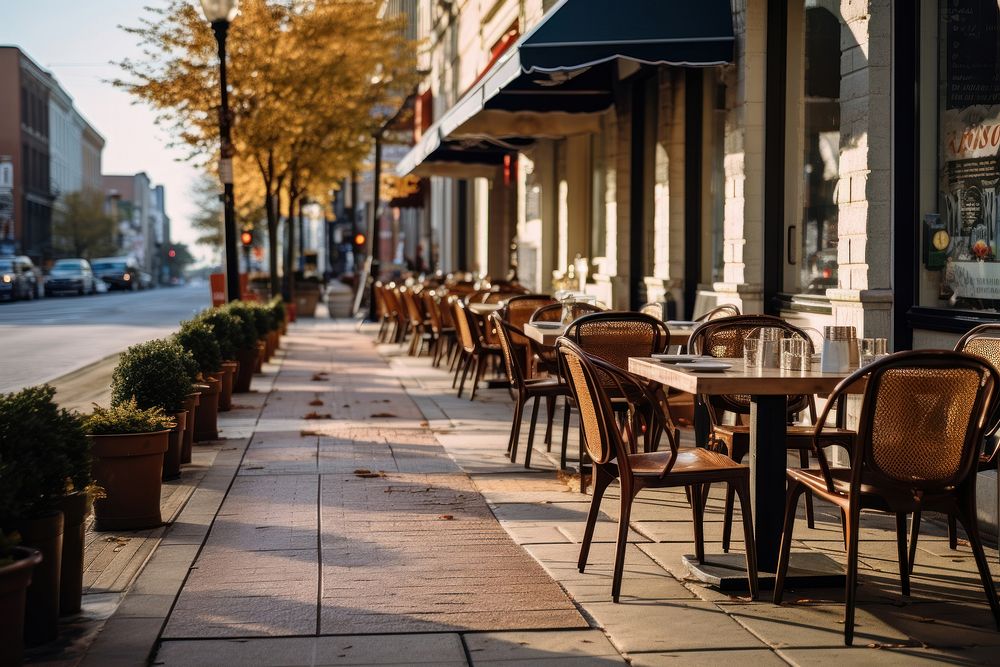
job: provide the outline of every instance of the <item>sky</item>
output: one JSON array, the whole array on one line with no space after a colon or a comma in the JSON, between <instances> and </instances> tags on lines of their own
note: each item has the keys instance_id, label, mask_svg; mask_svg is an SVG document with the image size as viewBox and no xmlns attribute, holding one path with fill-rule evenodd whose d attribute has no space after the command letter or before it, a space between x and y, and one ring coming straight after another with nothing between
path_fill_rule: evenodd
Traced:
<instances>
[{"instance_id":1,"label":"sky","mask_svg":"<svg viewBox=\"0 0 1000 667\"><path fill-rule=\"evenodd\" d=\"M112 61L143 57L133 38L121 30L118 25L136 26L145 6L165 5L162 0L0 0L0 45L16 45L39 65L52 73L73 100L77 109L106 140L102 158L104 174L124 174L145 171L154 183L164 185L173 241L186 243L197 257L205 259L209 254L203 246L196 246L189 222L195 211L190 194L192 182L199 172L191 164L177 160L184 157L181 151L167 147L168 137L166 130L156 125L154 113L146 106L134 105L130 96L107 82L123 73Z\"/></svg>"}]
</instances>

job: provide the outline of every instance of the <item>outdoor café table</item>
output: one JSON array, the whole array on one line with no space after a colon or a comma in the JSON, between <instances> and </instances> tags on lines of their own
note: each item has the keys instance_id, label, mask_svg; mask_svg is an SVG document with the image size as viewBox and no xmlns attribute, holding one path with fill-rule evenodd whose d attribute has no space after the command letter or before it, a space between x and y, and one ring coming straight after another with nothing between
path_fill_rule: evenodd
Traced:
<instances>
[{"instance_id":1,"label":"outdoor caf\u00e9 table","mask_svg":"<svg viewBox=\"0 0 1000 667\"><path fill-rule=\"evenodd\" d=\"M540 327L535 324L529 322L524 325L523 330L526 336L546 346L554 346L557 339L565 333L567 326L561 325L558 327ZM669 327L670 337L669 344L686 346L691 334L694 330L694 326L676 327Z\"/></svg>"},{"instance_id":2,"label":"outdoor caf\u00e9 table","mask_svg":"<svg viewBox=\"0 0 1000 667\"><path fill-rule=\"evenodd\" d=\"M786 408L788 395L829 394L848 373L821 372L817 366L801 371L773 369L745 370L742 359L712 359L731 364L731 368L721 372L694 371L650 358L631 357L629 361L629 372L666 386L697 395L743 394L751 396L749 459L752 509L758 566L762 587L772 583L778 560L786 495L787 452L785 443L787 417ZM792 555L787 581L789 585L822 587L843 585L843 569L834 561L821 553L797 553ZM684 558L695 577L723 589L738 589L746 585L744 556L740 554L706 554L704 563L700 565L692 555Z\"/></svg>"}]
</instances>

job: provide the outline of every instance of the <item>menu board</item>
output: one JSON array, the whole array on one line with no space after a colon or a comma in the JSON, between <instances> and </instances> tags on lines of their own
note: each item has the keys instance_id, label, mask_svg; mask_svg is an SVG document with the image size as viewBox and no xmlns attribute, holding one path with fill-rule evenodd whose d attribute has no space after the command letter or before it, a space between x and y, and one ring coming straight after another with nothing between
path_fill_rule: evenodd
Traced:
<instances>
[{"instance_id":1,"label":"menu board","mask_svg":"<svg viewBox=\"0 0 1000 667\"><path fill-rule=\"evenodd\" d=\"M989 105L1000 104L1000 41L997 36L1000 13L996 0L945 0L941 5L945 41L946 109L960 109L976 105Z\"/></svg>"}]
</instances>

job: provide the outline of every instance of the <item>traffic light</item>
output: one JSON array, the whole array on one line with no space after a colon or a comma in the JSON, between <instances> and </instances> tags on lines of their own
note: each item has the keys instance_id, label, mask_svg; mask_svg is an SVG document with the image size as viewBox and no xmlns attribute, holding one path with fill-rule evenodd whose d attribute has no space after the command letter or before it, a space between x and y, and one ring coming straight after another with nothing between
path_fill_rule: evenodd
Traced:
<instances>
[{"instance_id":1,"label":"traffic light","mask_svg":"<svg viewBox=\"0 0 1000 667\"><path fill-rule=\"evenodd\" d=\"M253 235L251 231L243 231L241 234L241 240L242 244L246 249L253 245Z\"/></svg>"},{"instance_id":2,"label":"traffic light","mask_svg":"<svg viewBox=\"0 0 1000 667\"><path fill-rule=\"evenodd\" d=\"M176 251L175 249L171 247L168 251L168 257L172 259L176 257Z\"/></svg>"},{"instance_id":3,"label":"traffic light","mask_svg":"<svg viewBox=\"0 0 1000 667\"><path fill-rule=\"evenodd\" d=\"M355 235L354 240L354 244L358 247L364 247L366 240L365 234L359 232Z\"/></svg>"}]
</instances>

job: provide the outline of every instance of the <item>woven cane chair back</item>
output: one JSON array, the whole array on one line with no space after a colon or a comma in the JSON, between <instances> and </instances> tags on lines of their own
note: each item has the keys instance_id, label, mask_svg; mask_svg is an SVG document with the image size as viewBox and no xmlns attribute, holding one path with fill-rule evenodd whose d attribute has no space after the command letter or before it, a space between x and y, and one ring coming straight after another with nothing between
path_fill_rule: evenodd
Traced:
<instances>
[{"instance_id":1,"label":"woven cane chair back","mask_svg":"<svg viewBox=\"0 0 1000 667\"><path fill-rule=\"evenodd\" d=\"M650 302L643 305L638 311L642 313L653 317L659 320L664 320L663 304L659 302Z\"/></svg>"},{"instance_id":2,"label":"woven cane chair back","mask_svg":"<svg viewBox=\"0 0 1000 667\"><path fill-rule=\"evenodd\" d=\"M440 335L443 329L442 314L441 308L435 291L431 289L423 289L420 295L422 299L425 311L430 322L432 330L435 334Z\"/></svg>"},{"instance_id":3,"label":"woven cane chair back","mask_svg":"<svg viewBox=\"0 0 1000 667\"><path fill-rule=\"evenodd\" d=\"M805 340L808 353L812 354L814 350L811 340L804 331L779 318L765 315L740 315L721 318L705 322L695 329L688 342L688 351L693 354L705 354L719 358L743 358L743 344L747 337L753 336L760 328L769 327L782 329L786 338L797 336ZM746 415L750 413L750 396L734 394L707 397L709 402L715 408L739 414ZM788 413L797 413L809 406L809 396L788 396Z\"/></svg>"},{"instance_id":4,"label":"woven cane chair back","mask_svg":"<svg viewBox=\"0 0 1000 667\"><path fill-rule=\"evenodd\" d=\"M617 457L624 449L614 416L602 387L602 381L597 379L592 365L588 363L586 352L563 337L557 343L557 349L572 392L578 406L586 449L592 460L598 464L604 464ZM622 456L623 459L627 461L627 456Z\"/></svg>"},{"instance_id":5,"label":"woven cane chair back","mask_svg":"<svg viewBox=\"0 0 1000 667\"><path fill-rule=\"evenodd\" d=\"M723 318L741 315L741 312L737 306L733 304L723 304L703 314L695 319L696 322L705 322Z\"/></svg>"},{"instance_id":6,"label":"woven cane chair back","mask_svg":"<svg viewBox=\"0 0 1000 667\"><path fill-rule=\"evenodd\" d=\"M473 353L477 348L477 335L473 328L474 324L471 320L471 316L461 298L454 297L452 303L454 310L454 316L459 341L464 351L468 353Z\"/></svg>"},{"instance_id":7,"label":"woven cane chair back","mask_svg":"<svg viewBox=\"0 0 1000 667\"><path fill-rule=\"evenodd\" d=\"M985 359L1000 373L1000 324L984 324L973 328L962 337L956 345L955 350L974 354ZM1000 404L998 404L993 418L987 429L987 435L994 435L1000 428ZM995 455L996 448L991 456Z\"/></svg>"},{"instance_id":8,"label":"woven cane chair back","mask_svg":"<svg viewBox=\"0 0 1000 667\"><path fill-rule=\"evenodd\" d=\"M400 290L402 300L406 309L407 316L413 323L420 323L424 321L424 317L416 296L411 288L402 287Z\"/></svg>"},{"instance_id":9,"label":"woven cane chair back","mask_svg":"<svg viewBox=\"0 0 1000 667\"><path fill-rule=\"evenodd\" d=\"M521 328L530 321L534 313L541 307L558 303L548 295L540 294L517 295L508 299L503 310L503 319L516 327Z\"/></svg>"},{"instance_id":10,"label":"woven cane chair back","mask_svg":"<svg viewBox=\"0 0 1000 667\"><path fill-rule=\"evenodd\" d=\"M588 354L603 360L626 372L629 357L647 357L655 353L662 353L669 342L669 333L665 325L655 317L646 314L633 312L609 311L585 315L575 320L567 330L566 335Z\"/></svg>"},{"instance_id":11,"label":"woven cane chair back","mask_svg":"<svg viewBox=\"0 0 1000 667\"><path fill-rule=\"evenodd\" d=\"M549 305L542 306L533 313L529 321L534 322L559 322L562 318L562 314L563 304L557 302ZM574 320L584 315L592 313L605 312L606 309L598 305L579 302L571 304L572 316Z\"/></svg>"},{"instance_id":12,"label":"woven cane chair back","mask_svg":"<svg viewBox=\"0 0 1000 667\"><path fill-rule=\"evenodd\" d=\"M503 357L504 365L511 387L519 389L524 383L524 378L528 375L524 366L524 349L527 345L527 338L517 329L501 319L498 313L492 313L489 317L490 322L495 328Z\"/></svg>"},{"instance_id":13,"label":"woven cane chair back","mask_svg":"<svg viewBox=\"0 0 1000 667\"><path fill-rule=\"evenodd\" d=\"M385 317L387 313L387 308L385 298L385 287L382 282L378 281L374 283L374 292L376 303L376 313L379 319L381 319Z\"/></svg>"},{"instance_id":14,"label":"woven cane chair back","mask_svg":"<svg viewBox=\"0 0 1000 667\"><path fill-rule=\"evenodd\" d=\"M856 462L852 472L851 493L858 492L862 483L877 489L887 498L897 497L905 505L924 495L949 492L975 473L979 447L988 424L1000 379L995 369L984 359L966 353L935 350L919 350L898 353L879 360L857 371L841 382L830 397L831 403L850 386L862 380L866 382L852 462ZM821 448L815 448L829 488L833 488L826 460Z\"/></svg>"},{"instance_id":15,"label":"woven cane chair back","mask_svg":"<svg viewBox=\"0 0 1000 667\"><path fill-rule=\"evenodd\" d=\"M390 284L389 288L385 291L386 301L388 306L393 316L402 321L406 321L407 319L405 306L402 303L401 299L400 288L394 284Z\"/></svg>"}]
</instances>

